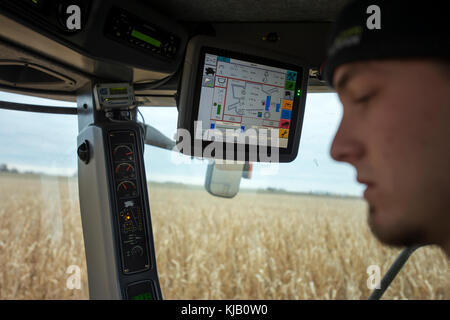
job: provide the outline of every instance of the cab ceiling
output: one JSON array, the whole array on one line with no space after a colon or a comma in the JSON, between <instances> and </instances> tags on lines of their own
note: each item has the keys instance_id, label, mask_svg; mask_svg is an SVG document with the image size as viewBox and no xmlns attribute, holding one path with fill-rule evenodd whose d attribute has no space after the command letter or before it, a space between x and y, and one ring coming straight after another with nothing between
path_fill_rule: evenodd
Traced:
<instances>
[{"instance_id":1,"label":"cab ceiling","mask_svg":"<svg viewBox=\"0 0 450 320\"><path fill-rule=\"evenodd\" d=\"M146 2L150 6L174 18L179 21L194 22L332 22L339 11L350 0L211 0L207 1L201 0L167 0L159 1L151 0Z\"/></svg>"},{"instance_id":2,"label":"cab ceiling","mask_svg":"<svg viewBox=\"0 0 450 320\"><path fill-rule=\"evenodd\" d=\"M134 3L158 12L173 20L178 21L181 26L185 27L190 36L201 34L213 35L224 40L240 42L289 55L293 55L315 67L321 64L325 50L325 40L331 24L340 10L350 0L186 0L136 0L123 3L124 8ZM0 10L0 58L4 60L20 60L38 65L45 69L69 76L76 81L64 83L59 87L51 86L56 92L34 92L30 91L39 88L38 84L22 85L32 95L69 100L75 100L74 92L92 76L113 81L127 81L131 78L133 82L163 79L167 75L145 69L133 68L112 62L96 59L65 46L53 37L48 37L33 26L27 25L3 15ZM174 98L178 85L178 75L157 89L140 91L142 96L151 94L152 98L146 98L149 105L174 105ZM308 92L327 92L332 90L312 75L309 83ZM89 32L95 32L104 27L95 21L90 26ZM264 41L265 35L274 34L279 36L278 41ZM0 83L2 90L20 93L19 87L6 88ZM98 7L106 0L95 2ZM145 9L142 13L142 18L145 18Z\"/></svg>"}]
</instances>

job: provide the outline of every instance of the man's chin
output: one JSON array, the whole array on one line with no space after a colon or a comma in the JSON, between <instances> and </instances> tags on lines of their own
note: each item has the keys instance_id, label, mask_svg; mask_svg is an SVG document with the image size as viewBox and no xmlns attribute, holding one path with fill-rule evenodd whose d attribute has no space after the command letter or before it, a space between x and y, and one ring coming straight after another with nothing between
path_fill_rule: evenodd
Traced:
<instances>
[{"instance_id":1,"label":"man's chin","mask_svg":"<svg viewBox=\"0 0 450 320\"><path fill-rule=\"evenodd\" d=\"M420 243L424 236L420 230L404 223L396 223L391 219L386 219L383 213L377 210L374 206L369 204L368 223L371 231L379 241L384 244L397 247L410 246Z\"/></svg>"}]
</instances>

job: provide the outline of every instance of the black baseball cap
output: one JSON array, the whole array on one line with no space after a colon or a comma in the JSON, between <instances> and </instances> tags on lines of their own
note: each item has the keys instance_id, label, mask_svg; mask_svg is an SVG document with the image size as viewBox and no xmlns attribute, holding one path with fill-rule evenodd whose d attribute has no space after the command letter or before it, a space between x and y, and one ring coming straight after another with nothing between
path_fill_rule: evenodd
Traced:
<instances>
[{"instance_id":1,"label":"black baseball cap","mask_svg":"<svg viewBox=\"0 0 450 320\"><path fill-rule=\"evenodd\" d=\"M320 70L321 78L325 80L332 86L333 75L337 67L343 64L357 61L387 59L410 58L429 58L450 59L450 19L446 17L448 5L443 0L425 1L389 0L357 0L349 3L339 14L331 32L327 48L327 57Z\"/></svg>"}]
</instances>

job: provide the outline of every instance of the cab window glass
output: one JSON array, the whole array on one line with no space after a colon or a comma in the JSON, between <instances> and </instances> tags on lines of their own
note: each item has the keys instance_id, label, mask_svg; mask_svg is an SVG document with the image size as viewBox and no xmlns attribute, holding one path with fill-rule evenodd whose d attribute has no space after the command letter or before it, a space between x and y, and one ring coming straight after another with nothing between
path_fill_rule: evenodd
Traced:
<instances>
[{"instance_id":1,"label":"cab window glass","mask_svg":"<svg viewBox=\"0 0 450 320\"><path fill-rule=\"evenodd\" d=\"M158 268L164 299L367 299L378 271L380 277L386 272L400 250L381 245L371 234L366 221L366 204L361 198L363 187L355 182L355 172L351 166L334 162L329 156L329 148L341 116L341 108L335 94L309 94L298 158L290 164L253 164L251 179L242 179L239 193L232 199L214 197L205 190L204 184L208 160L195 159L147 145L144 153ZM84 247L78 196L76 146L77 116L42 114L0 110L0 260L0 299L89 299ZM420 248L411 258L385 294L385 299L449 299L449 265L443 252L434 247ZM178 114L175 107L141 107L141 111L146 122L172 139L175 133ZM74 106L74 104L0 93L0 99L25 103Z\"/></svg>"},{"instance_id":2,"label":"cab window glass","mask_svg":"<svg viewBox=\"0 0 450 320\"><path fill-rule=\"evenodd\" d=\"M78 196L76 145L77 127L77 116L33 113L16 111L0 110L0 260L3 264L0 268L0 299L88 299L88 292L85 255ZM35 98L0 92L0 100L35 104L67 106L74 107L74 103Z\"/></svg>"}]
</instances>

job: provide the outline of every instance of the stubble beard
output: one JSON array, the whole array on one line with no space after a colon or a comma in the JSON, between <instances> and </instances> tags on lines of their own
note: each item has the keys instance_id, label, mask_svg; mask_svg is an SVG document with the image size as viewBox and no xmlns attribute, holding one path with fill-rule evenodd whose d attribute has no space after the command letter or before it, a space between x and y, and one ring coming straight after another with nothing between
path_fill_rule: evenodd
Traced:
<instances>
[{"instance_id":1,"label":"stubble beard","mask_svg":"<svg viewBox=\"0 0 450 320\"><path fill-rule=\"evenodd\" d=\"M376 215L380 214L377 209L374 205L369 203L368 212L368 224L371 231L378 240L383 244L395 247L406 247L416 245L420 245L427 244L426 238L423 230L419 227L415 227L410 225L406 222L403 224L398 224L394 226L383 226L376 223Z\"/></svg>"}]
</instances>

